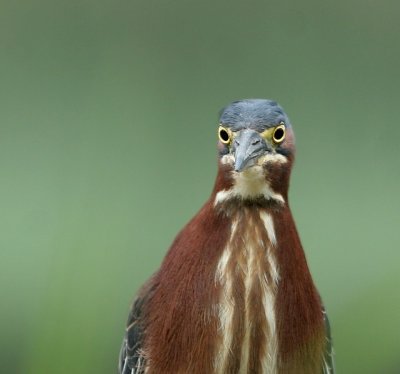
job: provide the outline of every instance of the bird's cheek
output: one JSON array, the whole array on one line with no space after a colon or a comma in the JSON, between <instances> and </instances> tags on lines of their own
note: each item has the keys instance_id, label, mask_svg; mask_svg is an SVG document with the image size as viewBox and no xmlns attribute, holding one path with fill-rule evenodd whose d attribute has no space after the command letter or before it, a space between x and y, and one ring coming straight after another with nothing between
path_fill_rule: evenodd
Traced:
<instances>
[{"instance_id":1,"label":"bird's cheek","mask_svg":"<svg viewBox=\"0 0 400 374\"><path fill-rule=\"evenodd\" d=\"M223 144L220 140L217 145L218 154L222 156L228 154L229 152L229 147L225 144Z\"/></svg>"},{"instance_id":2,"label":"bird's cheek","mask_svg":"<svg viewBox=\"0 0 400 374\"><path fill-rule=\"evenodd\" d=\"M234 157L231 153L228 153L224 154L220 154L220 162L222 165L226 165L230 167L231 168L235 167L234 166L235 161Z\"/></svg>"}]
</instances>

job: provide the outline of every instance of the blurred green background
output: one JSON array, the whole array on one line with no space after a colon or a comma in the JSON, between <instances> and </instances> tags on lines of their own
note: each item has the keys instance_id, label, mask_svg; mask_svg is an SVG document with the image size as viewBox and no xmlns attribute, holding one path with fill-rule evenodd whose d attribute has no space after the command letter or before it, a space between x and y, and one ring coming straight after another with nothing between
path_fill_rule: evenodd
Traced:
<instances>
[{"instance_id":1,"label":"blurred green background","mask_svg":"<svg viewBox=\"0 0 400 374\"><path fill-rule=\"evenodd\" d=\"M176 233L209 196L216 172L216 131L218 110L234 99L259 97L277 99L287 111L296 130L298 154L291 185L291 203L313 275L331 316L339 373L400 373L400 342L399 135L400 2L393 1L231 1L77 0L52 1L0 1L0 294L1 300L0 353L1 373L114 373L129 305L138 287L156 270Z\"/></svg>"}]
</instances>

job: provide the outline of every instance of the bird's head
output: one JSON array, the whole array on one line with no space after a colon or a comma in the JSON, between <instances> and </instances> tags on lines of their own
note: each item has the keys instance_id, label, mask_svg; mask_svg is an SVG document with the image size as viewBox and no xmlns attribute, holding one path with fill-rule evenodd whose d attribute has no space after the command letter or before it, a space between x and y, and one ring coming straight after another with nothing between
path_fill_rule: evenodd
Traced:
<instances>
[{"instance_id":1,"label":"bird's head","mask_svg":"<svg viewBox=\"0 0 400 374\"><path fill-rule=\"evenodd\" d=\"M294 135L288 117L280 106L275 101L259 99L252 99L233 102L222 110L219 121L218 134L219 172L219 180L225 182L215 191L220 193L217 197L216 203L233 198L238 198L247 200L265 198L286 201L290 172L294 157L295 148L294 143ZM228 189L226 185L228 181L230 185Z\"/></svg>"}]
</instances>

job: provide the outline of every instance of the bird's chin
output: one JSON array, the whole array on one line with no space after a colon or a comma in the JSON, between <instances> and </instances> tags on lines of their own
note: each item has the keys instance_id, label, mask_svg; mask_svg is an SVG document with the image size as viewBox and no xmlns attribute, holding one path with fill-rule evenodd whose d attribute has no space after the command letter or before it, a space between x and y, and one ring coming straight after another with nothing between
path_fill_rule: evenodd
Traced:
<instances>
[{"instance_id":1,"label":"bird's chin","mask_svg":"<svg viewBox=\"0 0 400 374\"><path fill-rule=\"evenodd\" d=\"M265 174L265 170L262 165L259 165L255 163L249 166L246 166L246 168L240 171L237 171L233 170L233 173L237 175L246 179L249 178L253 179L252 178L256 177L256 178L260 177Z\"/></svg>"}]
</instances>

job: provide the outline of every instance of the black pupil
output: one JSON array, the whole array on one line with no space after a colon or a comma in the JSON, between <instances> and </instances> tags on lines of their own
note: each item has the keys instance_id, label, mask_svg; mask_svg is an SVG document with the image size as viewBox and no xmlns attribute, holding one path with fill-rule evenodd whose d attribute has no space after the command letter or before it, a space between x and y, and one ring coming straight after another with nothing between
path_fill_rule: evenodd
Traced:
<instances>
[{"instance_id":1,"label":"black pupil","mask_svg":"<svg viewBox=\"0 0 400 374\"><path fill-rule=\"evenodd\" d=\"M227 141L229 140L229 135L226 130L222 130L224 129L220 130L220 136L222 140L226 142Z\"/></svg>"},{"instance_id":2,"label":"black pupil","mask_svg":"<svg viewBox=\"0 0 400 374\"><path fill-rule=\"evenodd\" d=\"M282 139L284 135L284 130L281 128L280 128L276 130L274 134L274 139L278 141Z\"/></svg>"}]
</instances>

